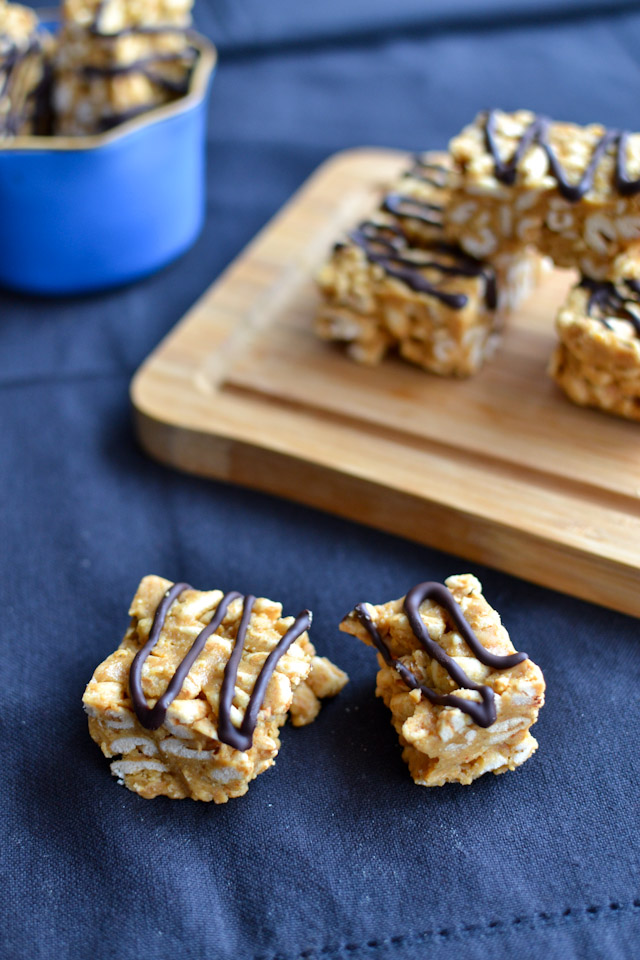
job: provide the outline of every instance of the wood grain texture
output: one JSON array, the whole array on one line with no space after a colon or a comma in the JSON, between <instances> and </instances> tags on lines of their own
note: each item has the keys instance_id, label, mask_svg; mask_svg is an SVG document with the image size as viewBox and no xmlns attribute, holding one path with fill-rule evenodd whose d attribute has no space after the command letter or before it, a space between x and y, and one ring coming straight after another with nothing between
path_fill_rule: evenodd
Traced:
<instances>
[{"instance_id":1,"label":"wood grain texture","mask_svg":"<svg viewBox=\"0 0 640 960\"><path fill-rule=\"evenodd\" d=\"M572 276L556 270L511 320L500 351L474 379L462 381L433 377L394 358L373 369L357 366L331 345L319 342L310 330L318 298L312 276L341 230L370 208L377 193L407 162L406 156L392 151L362 150L339 154L325 164L217 281L136 373L131 389L138 435L144 448L157 459L181 469L255 487L402 535L621 611L640 616L640 431L637 425L571 405L548 378L545 371L554 342L553 317Z\"/></svg>"}]
</instances>

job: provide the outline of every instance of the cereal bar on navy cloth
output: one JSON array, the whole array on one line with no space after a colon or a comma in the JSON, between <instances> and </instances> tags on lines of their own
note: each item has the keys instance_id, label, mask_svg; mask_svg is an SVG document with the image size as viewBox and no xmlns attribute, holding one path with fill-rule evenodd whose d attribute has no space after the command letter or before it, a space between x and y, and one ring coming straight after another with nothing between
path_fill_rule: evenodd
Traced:
<instances>
[{"instance_id":1,"label":"cereal bar on navy cloth","mask_svg":"<svg viewBox=\"0 0 640 960\"><path fill-rule=\"evenodd\" d=\"M437 786L454 781L467 785L487 771L501 773L519 766L531 756L539 744L529 732L544 701L545 682L540 669L523 653L516 653L497 612L485 600L480 582L472 575L450 576L444 584L421 583L403 598L380 605L361 603L342 621L340 628L377 648L379 668L376 691L389 709L412 777L418 785Z\"/></svg>"},{"instance_id":2,"label":"cereal bar on navy cloth","mask_svg":"<svg viewBox=\"0 0 640 960\"><path fill-rule=\"evenodd\" d=\"M71 135L99 133L186 93L197 54L187 31L190 25L192 0L64 0L60 47L56 63L56 77L54 100L57 133Z\"/></svg>"},{"instance_id":3,"label":"cereal bar on navy cloth","mask_svg":"<svg viewBox=\"0 0 640 960\"><path fill-rule=\"evenodd\" d=\"M320 710L320 699L338 694L349 677L327 659L318 656L307 635L312 616L305 610L298 618L283 618L280 603L217 590L202 591L152 575L142 579L130 608L131 623L119 648L97 668L82 697L91 735L111 761L111 769L118 781L147 799L162 795L223 803L246 792L251 780L274 764L280 746L279 729L289 717L296 727L312 722Z\"/></svg>"}]
</instances>

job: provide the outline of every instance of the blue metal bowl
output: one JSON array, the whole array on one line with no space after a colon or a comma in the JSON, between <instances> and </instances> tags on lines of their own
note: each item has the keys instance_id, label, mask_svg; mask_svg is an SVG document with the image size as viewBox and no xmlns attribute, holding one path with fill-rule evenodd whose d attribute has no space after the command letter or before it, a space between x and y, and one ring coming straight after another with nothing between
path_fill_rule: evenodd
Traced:
<instances>
[{"instance_id":1,"label":"blue metal bowl","mask_svg":"<svg viewBox=\"0 0 640 960\"><path fill-rule=\"evenodd\" d=\"M24 292L42 294L65 294L85 292L124 284L155 271L187 250L200 233L205 213L205 143L207 98L216 62L215 48L204 38L195 34L193 42L201 52L186 96L155 109L104 134L90 137L21 137L0 149L0 284Z\"/></svg>"}]
</instances>

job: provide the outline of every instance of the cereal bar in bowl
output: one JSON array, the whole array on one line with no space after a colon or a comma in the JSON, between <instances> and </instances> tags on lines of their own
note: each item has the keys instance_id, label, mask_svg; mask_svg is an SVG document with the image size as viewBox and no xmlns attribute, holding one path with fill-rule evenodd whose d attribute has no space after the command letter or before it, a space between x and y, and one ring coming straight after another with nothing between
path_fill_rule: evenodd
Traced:
<instances>
[{"instance_id":1,"label":"cereal bar in bowl","mask_svg":"<svg viewBox=\"0 0 640 960\"><path fill-rule=\"evenodd\" d=\"M198 52L189 35L192 0L63 0L59 51L56 57L54 99L56 134L73 136L99 133L185 94Z\"/></svg>"},{"instance_id":2,"label":"cereal bar in bowl","mask_svg":"<svg viewBox=\"0 0 640 960\"><path fill-rule=\"evenodd\" d=\"M21 136L46 134L49 127L48 101L51 75L50 63L54 42L52 37L41 27L36 12L28 7L0 0L0 141Z\"/></svg>"}]
</instances>

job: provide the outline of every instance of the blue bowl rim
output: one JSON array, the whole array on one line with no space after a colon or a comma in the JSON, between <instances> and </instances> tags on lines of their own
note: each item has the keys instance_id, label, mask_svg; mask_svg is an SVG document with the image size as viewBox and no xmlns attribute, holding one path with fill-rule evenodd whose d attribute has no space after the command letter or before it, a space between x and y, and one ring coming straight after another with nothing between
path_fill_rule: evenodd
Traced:
<instances>
[{"instance_id":1,"label":"blue bowl rim","mask_svg":"<svg viewBox=\"0 0 640 960\"><path fill-rule=\"evenodd\" d=\"M0 155L5 152L21 152L40 153L95 150L120 140L142 129L181 114L191 109L203 100L207 93L209 82L217 62L217 50L212 42L194 30L189 30L189 36L199 53L198 59L191 77L187 93L175 100L162 106L156 107L101 134L85 136L22 136L3 143ZM37 11L42 15L43 11Z\"/></svg>"}]
</instances>

